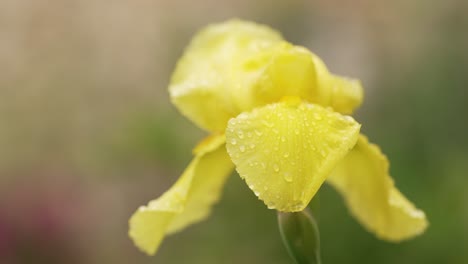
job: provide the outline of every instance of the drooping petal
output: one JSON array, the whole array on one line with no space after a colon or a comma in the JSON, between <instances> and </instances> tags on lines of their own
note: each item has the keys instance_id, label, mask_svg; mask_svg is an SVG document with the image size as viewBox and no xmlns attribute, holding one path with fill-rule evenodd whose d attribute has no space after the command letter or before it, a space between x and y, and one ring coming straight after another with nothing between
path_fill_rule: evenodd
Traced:
<instances>
[{"instance_id":1,"label":"drooping petal","mask_svg":"<svg viewBox=\"0 0 468 264\"><path fill-rule=\"evenodd\" d=\"M267 27L250 22L236 20L230 20L223 23L211 25L197 33L179 61L171 80L169 91L173 102L181 112L199 126L210 131L224 131L228 119L237 115L240 111L233 98L232 92L244 82L247 76L234 72L238 70L235 65L240 65L245 58L281 41L281 34ZM234 92L245 99L250 97L244 90Z\"/></svg>"},{"instance_id":2,"label":"drooping petal","mask_svg":"<svg viewBox=\"0 0 468 264\"><path fill-rule=\"evenodd\" d=\"M360 127L351 117L338 114L329 109L316 105L302 102L297 98L289 98L279 103L271 104L240 115L230 120L226 132L227 150L239 174L246 182L252 191L270 208L290 212L303 210L307 205L336 164L346 155L356 142Z\"/></svg>"},{"instance_id":3,"label":"drooping petal","mask_svg":"<svg viewBox=\"0 0 468 264\"><path fill-rule=\"evenodd\" d=\"M380 150L378 146L371 144L365 136L361 135L356 145L353 149L342 161L327 180L327 182L334 186L343 196L349 209L355 218L369 231L375 233L377 237L394 242L410 238L422 233L426 228L428 224L424 212L418 209L399 192L394 185L392 178L389 175L389 163L386 157Z\"/></svg>"},{"instance_id":4,"label":"drooping petal","mask_svg":"<svg viewBox=\"0 0 468 264\"><path fill-rule=\"evenodd\" d=\"M209 214L212 206L220 197L223 185L233 168L232 162L226 152L224 143L225 141L224 136L216 136L200 145L196 149L196 155L177 182L166 192L159 198L149 202L147 206L142 206L134 213L129 222L129 235L140 249L146 253L151 255L156 252L164 236L180 230L189 225L200 221L206 218Z\"/></svg>"}]
</instances>

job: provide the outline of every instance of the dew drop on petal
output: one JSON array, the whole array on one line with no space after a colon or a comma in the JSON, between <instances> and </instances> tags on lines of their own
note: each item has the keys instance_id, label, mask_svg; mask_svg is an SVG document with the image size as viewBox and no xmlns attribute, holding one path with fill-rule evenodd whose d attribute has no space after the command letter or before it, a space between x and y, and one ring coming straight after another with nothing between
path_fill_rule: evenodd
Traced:
<instances>
[{"instance_id":1,"label":"dew drop on petal","mask_svg":"<svg viewBox=\"0 0 468 264\"><path fill-rule=\"evenodd\" d=\"M241 152L245 152L245 146L244 145L240 145L240 147L239 148Z\"/></svg>"},{"instance_id":2,"label":"dew drop on petal","mask_svg":"<svg viewBox=\"0 0 468 264\"><path fill-rule=\"evenodd\" d=\"M322 120L322 116L318 113L314 113L314 118L317 120Z\"/></svg>"},{"instance_id":3,"label":"dew drop on petal","mask_svg":"<svg viewBox=\"0 0 468 264\"><path fill-rule=\"evenodd\" d=\"M265 120L262 120L262 124L263 124L268 127L271 128L275 125L274 124L269 122Z\"/></svg>"},{"instance_id":4,"label":"dew drop on petal","mask_svg":"<svg viewBox=\"0 0 468 264\"><path fill-rule=\"evenodd\" d=\"M320 152L321 156L324 157L326 156L326 153L324 149L321 149Z\"/></svg>"},{"instance_id":5,"label":"dew drop on petal","mask_svg":"<svg viewBox=\"0 0 468 264\"><path fill-rule=\"evenodd\" d=\"M273 168L275 172L279 172L280 168L279 168L278 164L275 163L273 166Z\"/></svg>"},{"instance_id":6,"label":"dew drop on petal","mask_svg":"<svg viewBox=\"0 0 468 264\"><path fill-rule=\"evenodd\" d=\"M292 182L293 179L291 174L289 172L285 172L284 175L284 180L287 182Z\"/></svg>"},{"instance_id":7,"label":"dew drop on petal","mask_svg":"<svg viewBox=\"0 0 468 264\"><path fill-rule=\"evenodd\" d=\"M355 120L351 117L346 115L345 117L344 115L345 120L349 122L353 122Z\"/></svg>"}]
</instances>

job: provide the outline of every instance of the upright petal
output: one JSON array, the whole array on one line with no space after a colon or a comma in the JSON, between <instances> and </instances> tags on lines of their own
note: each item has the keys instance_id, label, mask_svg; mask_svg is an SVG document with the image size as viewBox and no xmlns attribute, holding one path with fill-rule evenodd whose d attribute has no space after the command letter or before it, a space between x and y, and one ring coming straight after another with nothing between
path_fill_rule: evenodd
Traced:
<instances>
[{"instance_id":1,"label":"upright petal","mask_svg":"<svg viewBox=\"0 0 468 264\"><path fill-rule=\"evenodd\" d=\"M286 42L282 42L268 49L265 49L245 59L244 70L239 72L244 73L258 71L258 73L249 75L251 76L243 86L252 90L252 99L246 101L246 106L261 106L266 104L273 103L286 96L297 96L311 103L318 104L326 107L329 106L339 113L350 114L362 103L363 95L363 90L359 80L351 79L332 74L328 70L324 63L319 57L303 47L293 45ZM245 107L243 111L251 110L251 108Z\"/></svg>"},{"instance_id":2,"label":"upright petal","mask_svg":"<svg viewBox=\"0 0 468 264\"><path fill-rule=\"evenodd\" d=\"M394 242L410 238L424 232L428 224L424 212L418 209L399 192L394 185L393 181L389 175L389 163L387 159L377 146L368 142L368 139L361 134L355 147L336 168L328 179L327 182L334 186L344 197L348 207L357 220L367 229L371 232L375 233L377 237Z\"/></svg>"},{"instance_id":3,"label":"upright petal","mask_svg":"<svg viewBox=\"0 0 468 264\"><path fill-rule=\"evenodd\" d=\"M252 190L269 208L281 211L300 211L304 209L334 167L348 152L355 144L361 126L350 117L341 115L321 106L302 102L297 98L288 98L281 102L254 109L252 112L244 113L230 120L226 131L227 149L238 172Z\"/></svg>"},{"instance_id":4,"label":"upright petal","mask_svg":"<svg viewBox=\"0 0 468 264\"><path fill-rule=\"evenodd\" d=\"M321 59L313 53L312 55L315 67L315 73L317 77L317 84L315 88L316 99L317 103L326 106L331 106L336 111L345 114L351 114L355 109L361 105L363 98L363 89L359 80L344 77L330 73Z\"/></svg>"},{"instance_id":5,"label":"upright petal","mask_svg":"<svg viewBox=\"0 0 468 264\"><path fill-rule=\"evenodd\" d=\"M223 23L211 25L202 30L195 36L179 61L171 80L169 91L173 102L181 112L199 126L210 131L224 131L227 121L232 117L240 113L239 107L234 100L232 93L235 89L242 86L237 84L242 82L248 77L235 72L237 70L235 66L240 64L245 58L281 41L281 35L268 27L249 22L237 20L230 20ZM243 94L246 90L234 91L244 99L250 96Z\"/></svg>"},{"instance_id":6,"label":"upright petal","mask_svg":"<svg viewBox=\"0 0 468 264\"><path fill-rule=\"evenodd\" d=\"M296 46L284 41L279 33L268 27L250 22L235 20L230 20L223 23L211 25L202 30L195 36L179 61L173 74L169 88L172 101L182 113L199 126L210 131L224 131L228 120L245 111L249 111L256 107L277 102L285 96L297 96L309 102L326 106L331 106L335 111L348 114L361 104L363 92L359 81L345 78L331 74L320 59L304 47Z\"/></svg>"},{"instance_id":7,"label":"upright petal","mask_svg":"<svg viewBox=\"0 0 468 264\"><path fill-rule=\"evenodd\" d=\"M200 221L206 218L209 214L212 206L220 197L223 185L233 168L232 162L226 152L224 143L225 141L224 136L216 136L205 142L196 148L196 155L177 182L166 192L162 196L157 199L150 201L147 206L142 206L134 213L129 222L130 227L129 234L139 248L146 253L151 255L155 253L165 235L178 231L189 225Z\"/></svg>"}]
</instances>

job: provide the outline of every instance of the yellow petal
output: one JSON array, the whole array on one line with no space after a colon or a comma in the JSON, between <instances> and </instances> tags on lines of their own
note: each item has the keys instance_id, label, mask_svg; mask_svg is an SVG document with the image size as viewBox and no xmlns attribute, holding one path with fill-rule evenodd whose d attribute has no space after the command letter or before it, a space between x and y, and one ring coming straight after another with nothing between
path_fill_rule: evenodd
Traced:
<instances>
[{"instance_id":1,"label":"yellow petal","mask_svg":"<svg viewBox=\"0 0 468 264\"><path fill-rule=\"evenodd\" d=\"M341 115L323 107L302 102L297 98L289 98L285 101L257 108L251 112L243 113L229 121L226 132L227 150L239 174L246 182L250 188L269 208L281 211L300 211L305 208L333 168L348 152L356 142L360 127L351 117Z\"/></svg>"},{"instance_id":2,"label":"yellow petal","mask_svg":"<svg viewBox=\"0 0 468 264\"><path fill-rule=\"evenodd\" d=\"M399 192L394 185L393 181L389 175L389 163L384 154L382 154L378 146L371 144L365 136L361 135L355 147L336 168L328 179L327 182L334 186L344 197L351 212L362 225L371 232L375 233L377 237L391 241L398 241L410 238L424 232L428 224L424 212L418 209Z\"/></svg>"},{"instance_id":3,"label":"yellow petal","mask_svg":"<svg viewBox=\"0 0 468 264\"><path fill-rule=\"evenodd\" d=\"M321 59L313 53L312 56L314 62L317 79L317 85L315 93L316 97L313 101L325 106L331 106L336 111L345 114L351 114L355 109L361 105L363 98L363 90L359 80L339 76L330 73Z\"/></svg>"},{"instance_id":4,"label":"yellow petal","mask_svg":"<svg viewBox=\"0 0 468 264\"><path fill-rule=\"evenodd\" d=\"M244 83L245 87L251 87L253 100L252 105L246 105L242 110L246 111L250 110L254 107L277 102L282 98L286 96L296 96L301 98L310 102L316 102L317 94L316 95L317 81L314 62L312 58L312 54L306 49L302 47L292 45L286 42L282 42L277 45L273 46L269 49L265 49L246 59L243 65L243 70L238 72L245 73L259 71Z\"/></svg>"},{"instance_id":5,"label":"yellow petal","mask_svg":"<svg viewBox=\"0 0 468 264\"><path fill-rule=\"evenodd\" d=\"M224 142L224 136L220 135L212 138L198 146L196 151L196 155L177 182L166 192L159 198L149 202L147 206L142 206L134 213L129 222L130 227L129 234L138 248L150 255L154 254L157 250L164 236L171 233L178 231L189 225L200 221L206 218L209 214L212 206L219 198L224 184L226 180L233 168L232 162L226 152Z\"/></svg>"},{"instance_id":6,"label":"yellow petal","mask_svg":"<svg viewBox=\"0 0 468 264\"><path fill-rule=\"evenodd\" d=\"M199 126L210 131L224 131L228 120L240 112L239 107L233 98L233 92L245 98L250 96L236 90L247 76L233 72L236 65L240 64L243 59L282 40L280 34L270 28L250 22L235 20L230 20L226 22L208 26L195 36L179 61L171 80L169 91L173 102L181 112Z\"/></svg>"},{"instance_id":7,"label":"yellow petal","mask_svg":"<svg viewBox=\"0 0 468 264\"><path fill-rule=\"evenodd\" d=\"M322 61L314 54L305 48L293 45L284 41L279 33L268 27L250 22L235 20L230 20L223 23L208 26L195 36L179 61L173 74L169 88L172 101L182 113L199 126L210 131L224 131L228 120L242 112L251 110L256 107L276 102L285 96L297 96L307 101L325 106L331 106L336 111L343 113L351 113L362 101L362 88L359 81L344 78L330 74Z\"/></svg>"},{"instance_id":8,"label":"yellow petal","mask_svg":"<svg viewBox=\"0 0 468 264\"><path fill-rule=\"evenodd\" d=\"M255 68L259 69L259 73L256 74L244 84L244 87L252 86L253 98L253 103L250 107L247 105L241 110L245 111L249 110L254 106L259 106L276 102L280 99L286 96L297 96L311 103L319 104L323 106L330 106L336 111L342 113L349 114L361 104L363 96L363 90L359 81L331 74L326 67L320 58L305 48L292 45L286 42L282 42L247 58L244 64L244 71L238 71L244 73Z\"/></svg>"}]
</instances>

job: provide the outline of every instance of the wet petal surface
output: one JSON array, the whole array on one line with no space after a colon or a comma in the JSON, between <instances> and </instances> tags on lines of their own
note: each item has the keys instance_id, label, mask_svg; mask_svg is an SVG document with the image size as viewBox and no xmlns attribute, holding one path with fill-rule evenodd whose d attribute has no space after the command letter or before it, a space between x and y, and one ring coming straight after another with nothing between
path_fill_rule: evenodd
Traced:
<instances>
[{"instance_id":1,"label":"wet petal surface","mask_svg":"<svg viewBox=\"0 0 468 264\"><path fill-rule=\"evenodd\" d=\"M360 127L351 117L341 115L330 110L317 105L302 102L297 98L290 98L282 102L255 109L251 112L242 114L230 120L226 131L227 149L238 172L252 190L269 208L281 211L301 211L307 205L331 171L340 159L344 157L356 142Z\"/></svg>"},{"instance_id":2,"label":"wet petal surface","mask_svg":"<svg viewBox=\"0 0 468 264\"><path fill-rule=\"evenodd\" d=\"M398 241L410 238L424 232L428 224L424 212L418 209L406 198L397 190L389 174L389 162L385 156L376 145L370 143L366 137L361 135L355 147L336 168L327 180L327 182L334 186L343 196L349 209L356 219L367 229L371 232L375 233L379 238L391 241Z\"/></svg>"},{"instance_id":3,"label":"wet petal surface","mask_svg":"<svg viewBox=\"0 0 468 264\"><path fill-rule=\"evenodd\" d=\"M241 112L232 95L233 91L245 100L249 99L248 89L239 89L245 87L240 85L247 81L248 76L239 73L237 65L241 64L245 58L262 50L276 44L282 40L281 35L272 29L255 23L236 20L230 20L224 23L211 25L197 33L179 61L173 74L169 88L172 101L182 113L199 126L210 131L224 131L228 119Z\"/></svg>"}]
</instances>

